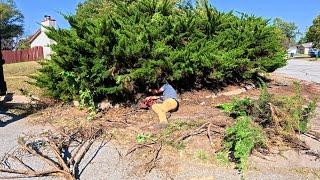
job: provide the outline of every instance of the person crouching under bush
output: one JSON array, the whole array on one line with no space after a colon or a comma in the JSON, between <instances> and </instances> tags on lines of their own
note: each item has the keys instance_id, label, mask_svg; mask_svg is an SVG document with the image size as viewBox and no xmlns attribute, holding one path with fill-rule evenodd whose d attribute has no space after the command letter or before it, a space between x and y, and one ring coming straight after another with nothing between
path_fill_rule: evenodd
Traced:
<instances>
[{"instance_id":1,"label":"person crouching under bush","mask_svg":"<svg viewBox=\"0 0 320 180\"><path fill-rule=\"evenodd\" d=\"M160 89L152 89L154 90L149 89L149 92L151 92L154 94L158 94L162 93L162 95L160 96L150 96L145 99L150 100L150 99L155 100L159 100L159 99L163 102L161 103L156 103L151 106L152 110L158 115L160 122L160 128L163 127L165 127L167 124L168 123L166 114L169 112L175 111L178 110L179 104L178 96L176 90L166 81L162 82L164 83Z\"/></svg>"}]
</instances>

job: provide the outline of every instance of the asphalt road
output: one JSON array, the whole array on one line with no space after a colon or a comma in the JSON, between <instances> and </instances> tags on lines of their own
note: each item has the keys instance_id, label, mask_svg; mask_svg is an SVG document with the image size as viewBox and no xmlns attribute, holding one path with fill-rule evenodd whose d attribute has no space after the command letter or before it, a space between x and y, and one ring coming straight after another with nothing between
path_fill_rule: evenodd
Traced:
<instances>
[{"instance_id":1,"label":"asphalt road","mask_svg":"<svg viewBox=\"0 0 320 180\"><path fill-rule=\"evenodd\" d=\"M283 74L284 75L290 77L308 81L311 82L320 83L320 59L317 61L310 61L306 59L291 59L293 60L289 60L287 66L286 66L275 71L275 73Z\"/></svg>"}]
</instances>

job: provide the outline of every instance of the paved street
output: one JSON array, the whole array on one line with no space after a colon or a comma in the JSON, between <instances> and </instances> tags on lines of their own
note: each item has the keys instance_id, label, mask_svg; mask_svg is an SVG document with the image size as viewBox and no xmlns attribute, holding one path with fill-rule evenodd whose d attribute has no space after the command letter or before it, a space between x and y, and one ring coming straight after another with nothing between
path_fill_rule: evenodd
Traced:
<instances>
[{"instance_id":1,"label":"paved street","mask_svg":"<svg viewBox=\"0 0 320 180\"><path fill-rule=\"evenodd\" d=\"M305 59L294 59L288 61L288 65L275 71L275 73L283 74L284 75L290 77L308 81L311 82L313 82L320 83L320 59L317 61L309 61Z\"/></svg>"}]
</instances>

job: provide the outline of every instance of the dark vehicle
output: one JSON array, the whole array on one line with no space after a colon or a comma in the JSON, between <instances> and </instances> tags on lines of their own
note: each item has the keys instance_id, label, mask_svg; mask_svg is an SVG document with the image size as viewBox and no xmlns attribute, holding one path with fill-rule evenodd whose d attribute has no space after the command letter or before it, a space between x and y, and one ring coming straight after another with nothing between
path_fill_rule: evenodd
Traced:
<instances>
[{"instance_id":1,"label":"dark vehicle","mask_svg":"<svg viewBox=\"0 0 320 180\"><path fill-rule=\"evenodd\" d=\"M319 55L320 51L318 49L312 48L309 50L309 56L312 57L319 57Z\"/></svg>"}]
</instances>

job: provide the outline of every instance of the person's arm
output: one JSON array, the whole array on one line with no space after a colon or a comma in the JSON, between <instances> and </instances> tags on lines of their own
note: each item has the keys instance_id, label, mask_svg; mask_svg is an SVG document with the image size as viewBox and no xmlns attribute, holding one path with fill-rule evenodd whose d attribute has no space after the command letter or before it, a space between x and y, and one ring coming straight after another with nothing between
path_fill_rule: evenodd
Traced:
<instances>
[{"instance_id":1,"label":"person's arm","mask_svg":"<svg viewBox=\"0 0 320 180\"><path fill-rule=\"evenodd\" d=\"M149 89L149 93L150 92L153 94L159 94L163 92L164 91L164 87L159 88L161 89Z\"/></svg>"},{"instance_id":2,"label":"person's arm","mask_svg":"<svg viewBox=\"0 0 320 180\"><path fill-rule=\"evenodd\" d=\"M146 100L156 100L160 98L160 96L150 96L146 97Z\"/></svg>"}]
</instances>

